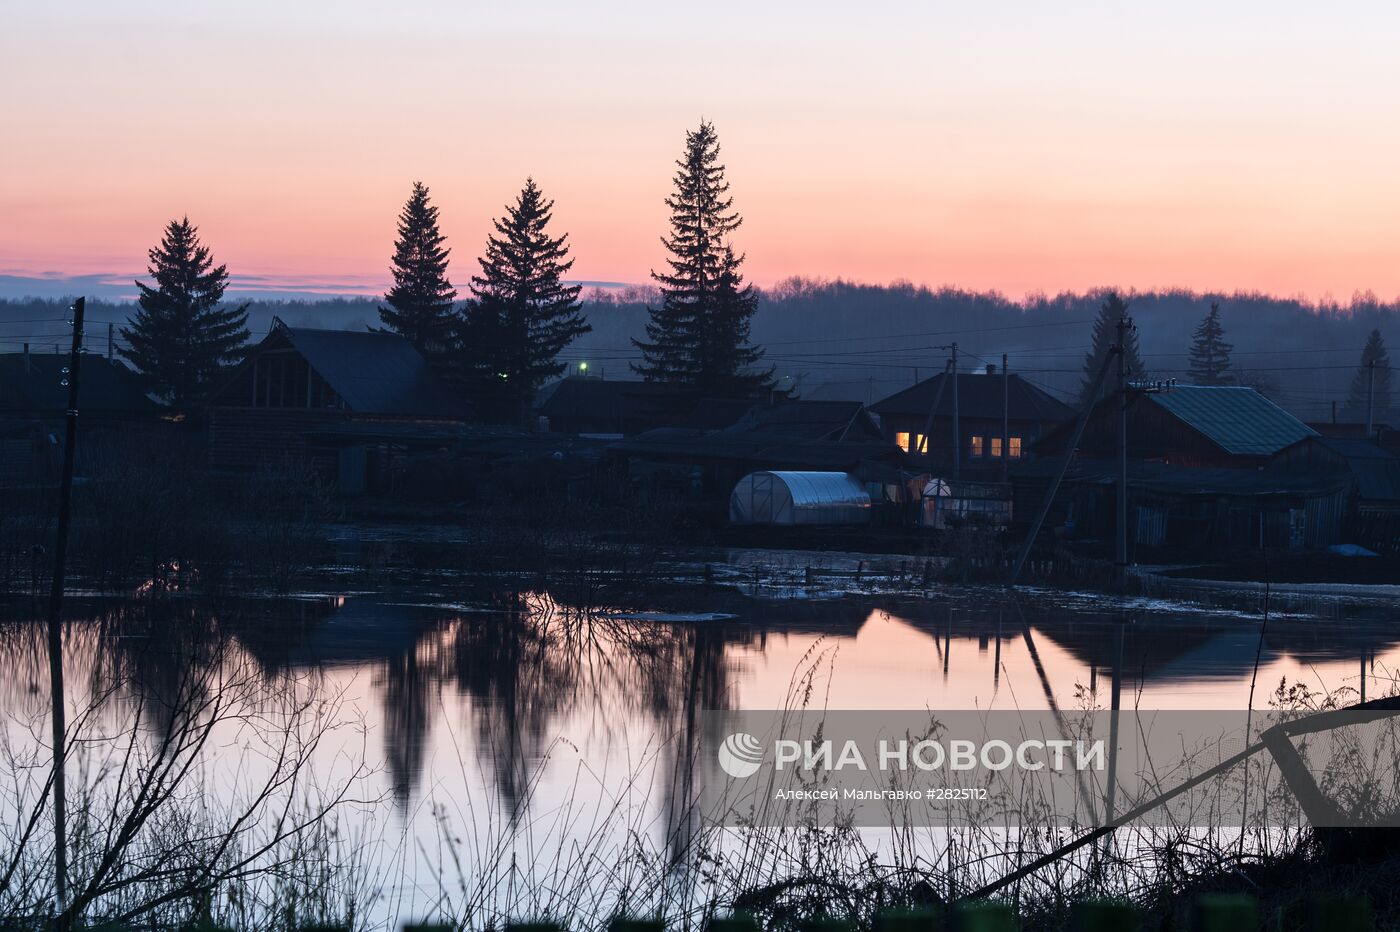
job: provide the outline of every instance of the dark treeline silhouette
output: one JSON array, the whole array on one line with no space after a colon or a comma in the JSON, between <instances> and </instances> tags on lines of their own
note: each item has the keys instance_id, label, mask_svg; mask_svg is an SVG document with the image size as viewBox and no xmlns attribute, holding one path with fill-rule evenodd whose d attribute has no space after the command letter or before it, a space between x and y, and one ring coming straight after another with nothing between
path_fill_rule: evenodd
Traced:
<instances>
[{"instance_id":1,"label":"dark treeline silhouette","mask_svg":"<svg viewBox=\"0 0 1400 932\"><path fill-rule=\"evenodd\" d=\"M1083 379L1083 362L1107 291L1071 292L1014 300L998 293L900 284L879 285L791 278L771 288L757 289L758 307L752 321L752 342L766 349L765 361L809 398L824 385L858 400L879 399L941 369L947 352L931 347L958 340L963 368L970 371L1009 353L1012 369L1066 399L1076 399ZM1194 334L1214 302L1232 350L1230 372L1246 383L1273 382L1272 398L1309 420L1327 420L1333 401L1344 418L1360 358L1374 330L1393 341L1400 336L1400 303L1361 293L1346 302L1310 302L1255 293L1203 293L1178 289L1122 293L1135 322L1144 369L1154 377L1187 377ZM581 336L558 357L575 373L579 362L588 362L590 375L635 379L628 366L642 359L630 341L643 338L656 289L640 286L613 291L585 290L582 311L593 331ZM248 326L257 340L274 315L297 326L360 329L379 324L378 302L370 297L319 301L252 301L248 306ZM52 299L0 300L0 341L12 353L27 339L36 352L55 352L65 340L66 302ZM88 303L87 348L106 353L108 321L122 326L133 307L130 303L95 300Z\"/></svg>"}]
</instances>

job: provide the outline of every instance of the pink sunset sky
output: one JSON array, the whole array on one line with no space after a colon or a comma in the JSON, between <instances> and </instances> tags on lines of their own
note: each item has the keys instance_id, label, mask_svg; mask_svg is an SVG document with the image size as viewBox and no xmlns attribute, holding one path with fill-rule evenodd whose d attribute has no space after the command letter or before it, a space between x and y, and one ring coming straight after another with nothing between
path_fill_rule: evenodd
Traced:
<instances>
[{"instance_id":1,"label":"pink sunset sky","mask_svg":"<svg viewBox=\"0 0 1400 932\"><path fill-rule=\"evenodd\" d=\"M1260 291L1346 298L1359 289L1400 296L1400 66L1393 50L1400 14L1393 5L1271 3L711 3L701 8L638 2L485 4L464 2L323 0L186 3L139 1L27 4L6 10L0 45L5 134L0 156L0 274L138 274L165 221L187 213L233 275L370 293L384 288L396 214L415 179L429 184L453 249L453 280L464 285L493 218L531 174L557 203L556 224L571 235L578 279L641 283L662 262L663 202L685 131L704 117L717 125L737 206L747 219L735 239L760 285L793 275L997 289L1012 295L1105 285Z\"/></svg>"}]
</instances>

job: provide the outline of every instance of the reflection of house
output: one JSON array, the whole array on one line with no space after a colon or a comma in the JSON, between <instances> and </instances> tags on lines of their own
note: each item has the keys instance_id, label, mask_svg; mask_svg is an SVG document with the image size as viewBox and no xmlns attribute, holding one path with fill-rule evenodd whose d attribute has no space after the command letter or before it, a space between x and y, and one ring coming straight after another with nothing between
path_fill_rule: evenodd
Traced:
<instances>
[{"instance_id":1,"label":"reflection of house","mask_svg":"<svg viewBox=\"0 0 1400 932\"><path fill-rule=\"evenodd\" d=\"M23 353L0 354L0 484L38 482L55 475L62 456L63 421L68 404L67 371L69 355ZM129 442L165 427L158 419L159 407L146 396L135 374L122 364L100 356L84 354L80 368L79 407L83 432L76 467L79 475L88 475L110 446Z\"/></svg>"},{"instance_id":2,"label":"reflection of house","mask_svg":"<svg viewBox=\"0 0 1400 932\"><path fill-rule=\"evenodd\" d=\"M1022 457L1036 439L1073 416L1073 410L1018 375L998 376L989 367L987 373L958 373L955 392L953 378L944 372L871 405L871 410L879 416L886 437L908 452L924 449L924 432L930 433L935 462L942 467L951 462L952 432L955 403L958 419L961 464L972 467L1002 462L1003 412L1007 423L1007 453L1012 461ZM936 401L937 407L930 426L930 413Z\"/></svg>"},{"instance_id":3,"label":"reflection of house","mask_svg":"<svg viewBox=\"0 0 1400 932\"><path fill-rule=\"evenodd\" d=\"M297 458L312 458L306 435L345 423L415 425L426 430L462 421L465 409L412 346L398 334L292 328L275 319L271 332L250 353L212 400L209 411L209 457L215 467L245 468ZM361 485L373 487L375 474L383 471L382 451L374 444L343 447L339 455L340 472L363 473ZM318 464L331 471L337 463L329 459Z\"/></svg>"},{"instance_id":4,"label":"reflection of house","mask_svg":"<svg viewBox=\"0 0 1400 932\"><path fill-rule=\"evenodd\" d=\"M1250 387L1179 385L1167 392L1133 395L1127 409L1127 449L1129 458L1186 466L1209 467L1258 467L1285 447L1316 432ZM1097 404L1090 415L1077 452L1088 457L1111 458L1116 448L1118 425L1117 399L1111 397ZM1072 433L1072 425L1066 423L1037 445L1038 454L1061 455Z\"/></svg>"}]
</instances>

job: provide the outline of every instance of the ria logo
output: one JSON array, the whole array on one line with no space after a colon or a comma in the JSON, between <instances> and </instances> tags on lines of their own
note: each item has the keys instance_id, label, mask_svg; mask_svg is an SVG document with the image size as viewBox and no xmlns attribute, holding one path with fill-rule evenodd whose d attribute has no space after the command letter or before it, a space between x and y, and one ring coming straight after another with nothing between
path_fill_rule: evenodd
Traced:
<instances>
[{"instance_id":1,"label":"ria logo","mask_svg":"<svg viewBox=\"0 0 1400 932\"><path fill-rule=\"evenodd\" d=\"M720 746L717 753L719 765L723 771L731 777L740 779L752 776L761 768L763 757L763 749L758 739L747 733L740 732L729 735Z\"/></svg>"}]
</instances>

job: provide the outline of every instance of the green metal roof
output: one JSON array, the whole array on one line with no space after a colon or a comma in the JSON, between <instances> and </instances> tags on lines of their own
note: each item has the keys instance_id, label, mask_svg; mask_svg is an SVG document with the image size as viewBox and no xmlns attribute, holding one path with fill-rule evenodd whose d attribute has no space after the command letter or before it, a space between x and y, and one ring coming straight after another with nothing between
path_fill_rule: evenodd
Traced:
<instances>
[{"instance_id":1,"label":"green metal roof","mask_svg":"<svg viewBox=\"0 0 1400 932\"><path fill-rule=\"evenodd\" d=\"M1236 386L1210 386L1178 385L1169 391L1145 396L1203 435L1230 455L1268 456L1303 438L1317 435L1315 431L1252 388Z\"/></svg>"}]
</instances>

